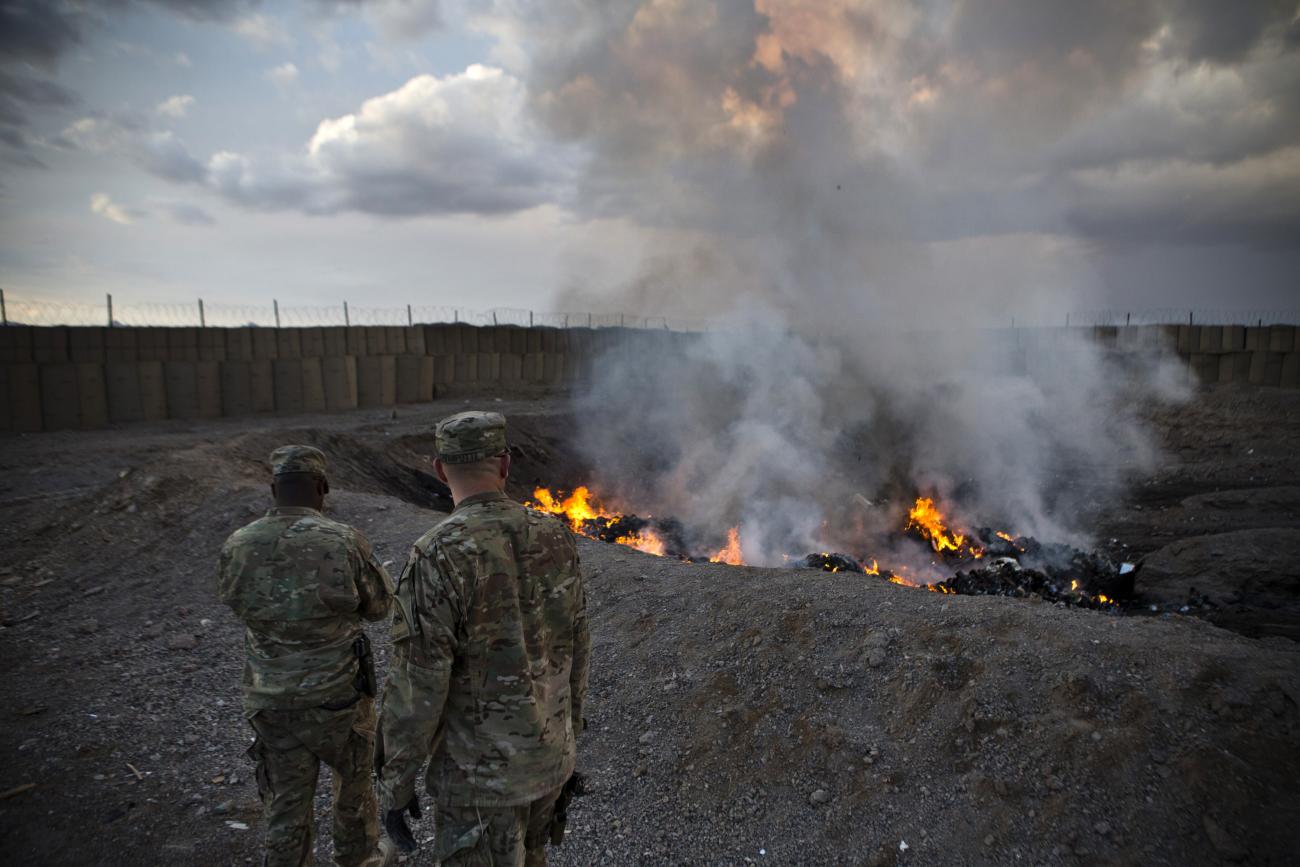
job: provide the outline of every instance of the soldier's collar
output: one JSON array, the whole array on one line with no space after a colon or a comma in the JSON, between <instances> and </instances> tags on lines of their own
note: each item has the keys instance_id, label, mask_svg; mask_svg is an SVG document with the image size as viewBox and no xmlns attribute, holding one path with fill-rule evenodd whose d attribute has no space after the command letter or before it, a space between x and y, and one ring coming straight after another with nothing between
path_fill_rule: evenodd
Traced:
<instances>
[{"instance_id":1,"label":"soldier's collar","mask_svg":"<svg viewBox=\"0 0 1300 867\"><path fill-rule=\"evenodd\" d=\"M470 506L484 503L510 499L503 491L489 491L470 496L460 501L457 505L454 512Z\"/></svg>"},{"instance_id":2,"label":"soldier's collar","mask_svg":"<svg viewBox=\"0 0 1300 867\"><path fill-rule=\"evenodd\" d=\"M307 507L288 507L274 506L266 512L268 517L273 516L318 516L322 514L320 511Z\"/></svg>"}]
</instances>

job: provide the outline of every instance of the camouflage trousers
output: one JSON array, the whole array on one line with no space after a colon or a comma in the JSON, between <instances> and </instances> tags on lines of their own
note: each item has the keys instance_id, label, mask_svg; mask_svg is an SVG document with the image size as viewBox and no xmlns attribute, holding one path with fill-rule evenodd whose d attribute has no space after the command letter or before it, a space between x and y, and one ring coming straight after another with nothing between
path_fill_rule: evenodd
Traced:
<instances>
[{"instance_id":1,"label":"camouflage trousers","mask_svg":"<svg viewBox=\"0 0 1300 867\"><path fill-rule=\"evenodd\" d=\"M333 770L333 821L334 863L343 867L379 865L377 801L371 782L372 762L376 720L373 698L362 696L355 704L337 711L321 707L298 711L261 710L250 719L257 736L248 754L256 761L256 778L264 809L266 844L265 867L299 867L313 863L314 798L321 761Z\"/></svg>"},{"instance_id":2,"label":"camouflage trousers","mask_svg":"<svg viewBox=\"0 0 1300 867\"><path fill-rule=\"evenodd\" d=\"M504 808L485 808L438 805L436 809L436 851L440 867L546 867L545 847L555 804L560 794L559 788L528 805Z\"/></svg>"}]
</instances>

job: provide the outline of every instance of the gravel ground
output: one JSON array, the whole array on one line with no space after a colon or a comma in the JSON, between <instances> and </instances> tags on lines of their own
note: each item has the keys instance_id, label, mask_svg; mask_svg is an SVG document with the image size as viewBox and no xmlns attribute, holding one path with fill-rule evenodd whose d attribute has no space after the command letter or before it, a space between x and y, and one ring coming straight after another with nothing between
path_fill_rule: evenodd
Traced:
<instances>
[{"instance_id":1,"label":"gravel ground","mask_svg":"<svg viewBox=\"0 0 1300 867\"><path fill-rule=\"evenodd\" d=\"M1300 396L1277 391L1216 390L1158 419L1171 459L1122 506L1097 516L1098 533L1112 550L1147 559L1151 595L1177 595L1235 550L1239 566L1219 568L1205 616L1122 616L1017 600L937 596L857 576L679 563L585 540L581 544L595 646L587 732L579 747L594 790L572 810L569 837L552 864L1290 864L1300 845L1300 646L1295 643L1296 559L1266 557L1296 525ZM411 542L439 517L440 493L420 463L431 421L463 406L457 401L386 413L142 426L126 430L7 438L0 456L0 610L2 614L0 851L22 864L258 863L260 818L239 704L241 629L214 594L215 551L228 533L262 512L268 495L259 462L275 443L315 441L337 458L331 513L366 530L382 559L401 563ZM521 445L518 483L571 481L577 469L563 453L564 418L543 398L494 404L512 417ZM327 802L321 786L319 861L328 864ZM387 657L386 629L372 629L382 666Z\"/></svg>"}]
</instances>

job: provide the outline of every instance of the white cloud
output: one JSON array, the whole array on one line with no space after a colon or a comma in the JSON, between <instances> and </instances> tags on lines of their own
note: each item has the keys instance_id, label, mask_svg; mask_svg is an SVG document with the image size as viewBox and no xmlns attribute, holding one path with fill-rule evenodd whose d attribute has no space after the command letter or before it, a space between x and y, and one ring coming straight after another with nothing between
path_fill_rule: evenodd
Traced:
<instances>
[{"instance_id":1,"label":"white cloud","mask_svg":"<svg viewBox=\"0 0 1300 867\"><path fill-rule=\"evenodd\" d=\"M287 62L275 67L267 72L267 77L280 87L287 87L297 82L299 75L299 71L296 65L291 62Z\"/></svg>"},{"instance_id":2,"label":"white cloud","mask_svg":"<svg viewBox=\"0 0 1300 867\"><path fill-rule=\"evenodd\" d=\"M393 216L450 213L504 214L556 201L569 175L568 155L548 145L532 126L524 109L525 85L500 69L474 65L463 73L441 77L418 75L396 90L364 102L358 111L321 122L301 158L262 163L237 153L220 152L207 163L208 182L224 195L246 206L277 209L292 208L315 214L357 211Z\"/></svg>"},{"instance_id":3,"label":"white cloud","mask_svg":"<svg viewBox=\"0 0 1300 867\"><path fill-rule=\"evenodd\" d=\"M123 225L130 225L133 221L131 215L124 209L113 202L107 194L98 191L90 197L90 211L116 223Z\"/></svg>"},{"instance_id":4,"label":"white cloud","mask_svg":"<svg viewBox=\"0 0 1300 867\"><path fill-rule=\"evenodd\" d=\"M277 45L287 44L290 40L287 34L282 31L275 20L265 15L259 13L237 19L231 26L235 33L261 50L265 50Z\"/></svg>"},{"instance_id":5,"label":"white cloud","mask_svg":"<svg viewBox=\"0 0 1300 867\"><path fill-rule=\"evenodd\" d=\"M186 68L191 68L193 64L190 58L184 51L177 53L174 58L176 65Z\"/></svg>"},{"instance_id":6,"label":"white cloud","mask_svg":"<svg viewBox=\"0 0 1300 867\"><path fill-rule=\"evenodd\" d=\"M174 95L157 104L154 111L160 115L173 118L180 118L185 117L189 109L195 102L195 98L191 95Z\"/></svg>"}]
</instances>

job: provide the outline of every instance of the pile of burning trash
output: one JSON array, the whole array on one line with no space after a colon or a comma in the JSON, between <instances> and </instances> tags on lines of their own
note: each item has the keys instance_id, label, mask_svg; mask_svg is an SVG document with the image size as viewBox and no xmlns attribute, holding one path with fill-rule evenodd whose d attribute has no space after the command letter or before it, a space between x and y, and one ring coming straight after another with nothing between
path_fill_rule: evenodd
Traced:
<instances>
[{"instance_id":1,"label":"pile of burning trash","mask_svg":"<svg viewBox=\"0 0 1300 867\"><path fill-rule=\"evenodd\" d=\"M837 573L855 573L941 594L1034 597L1078 607L1115 610L1134 593L1135 568L1130 564L1118 564L1101 554L984 527L972 532L953 528L931 497L917 497L907 514L906 523L884 547L896 551L900 542L909 541L928 556L927 581L908 566L881 567L878 559L838 552L815 552L799 558L784 557L785 564L793 568L808 568ZM675 519L619 513L608 509L585 485L564 496L539 486L528 506L563 517L575 532L605 542L628 546L649 554L676 558L688 562L709 562L744 565L739 526L728 529L726 544L716 551L692 551L687 530Z\"/></svg>"}]
</instances>

